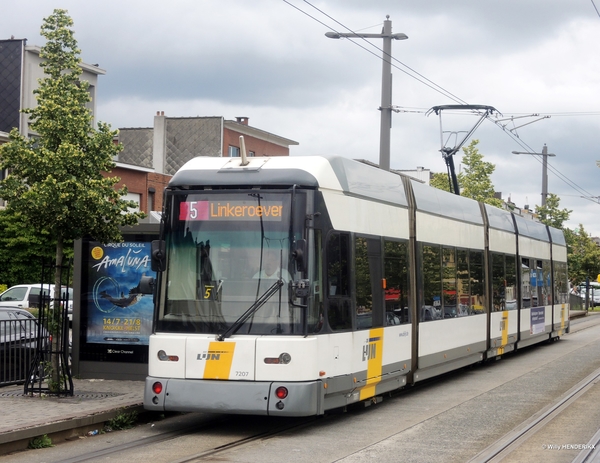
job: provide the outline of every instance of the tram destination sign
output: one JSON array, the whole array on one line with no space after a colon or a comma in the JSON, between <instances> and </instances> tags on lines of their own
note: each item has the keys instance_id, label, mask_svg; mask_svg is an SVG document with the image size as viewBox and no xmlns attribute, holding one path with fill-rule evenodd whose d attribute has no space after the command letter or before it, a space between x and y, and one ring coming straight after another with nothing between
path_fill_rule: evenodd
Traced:
<instances>
[{"instance_id":1,"label":"tram destination sign","mask_svg":"<svg viewBox=\"0 0 600 463\"><path fill-rule=\"evenodd\" d=\"M182 221L281 221L283 213L283 203L280 201L261 201L260 204L255 201L214 201L204 200L202 201L188 201L180 203L179 220Z\"/></svg>"}]
</instances>

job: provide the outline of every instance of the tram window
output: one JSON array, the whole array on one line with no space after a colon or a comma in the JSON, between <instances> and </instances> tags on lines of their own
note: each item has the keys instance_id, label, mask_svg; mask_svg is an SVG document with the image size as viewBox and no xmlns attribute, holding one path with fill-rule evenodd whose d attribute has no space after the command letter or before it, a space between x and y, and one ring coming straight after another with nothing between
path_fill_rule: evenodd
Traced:
<instances>
[{"instance_id":1,"label":"tram window","mask_svg":"<svg viewBox=\"0 0 600 463\"><path fill-rule=\"evenodd\" d=\"M352 328L352 321L349 280L349 261L350 239L349 234L334 233L328 239L326 255L327 255L327 281L328 295L327 318L330 327L334 330L344 330Z\"/></svg>"},{"instance_id":2,"label":"tram window","mask_svg":"<svg viewBox=\"0 0 600 463\"><path fill-rule=\"evenodd\" d=\"M443 318L455 318L459 316L459 308L457 304L456 261L456 252L455 248L445 247L442 250L443 263L442 261L443 277Z\"/></svg>"},{"instance_id":3,"label":"tram window","mask_svg":"<svg viewBox=\"0 0 600 463\"><path fill-rule=\"evenodd\" d=\"M349 296L349 246L350 238L348 234L332 234L329 239L327 251L328 279L329 296Z\"/></svg>"},{"instance_id":4,"label":"tram window","mask_svg":"<svg viewBox=\"0 0 600 463\"><path fill-rule=\"evenodd\" d=\"M313 295L313 302L309 305L308 318L308 322L309 332L317 333L323 328L324 320L323 295L321 289L323 287L321 253L322 246L321 237L321 231L316 228L313 232L313 241L314 245L311 253L312 271L309 272L309 279L312 283Z\"/></svg>"},{"instance_id":5,"label":"tram window","mask_svg":"<svg viewBox=\"0 0 600 463\"><path fill-rule=\"evenodd\" d=\"M522 286L521 290L522 296L522 308L528 308L532 307L532 272L530 266L530 258L521 258L521 282Z\"/></svg>"},{"instance_id":6,"label":"tram window","mask_svg":"<svg viewBox=\"0 0 600 463\"><path fill-rule=\"evenodd\" d=\"M535 266L532 273L532 307L538 307L544 305L543 289L544 283L543 268L543 264L542 260L534 260Z\"/></svg>"},{"instance_id":7,"label":"tram window","mask_svg":"<svg viewBox=\"0 0 600 463\"><path fill-rule=\"evenodd\" d=\"M551 269L551 265L549 260L542 260L542 273L543 279L541 287L541 292L542 292L540 305L544 305L544 306L552 304L552 292Z\"/></svg>"},{"instance_id":8,"label":"tram window","mask_svg":"<svg viewBox=\"0 0 600 463\"><path fill-rule=\"evenodd\" d=\"M371 328L373 325L373 297L371 283L371 272L369 268L369 259L367 245L367 239L358 237L355 240L355 261L356 293L356 304L357 328L362 329Z\"/></svg>"},{"instance_id":9,"label":"tram window","mask_svg":"<svg viewBox=\"0 0 600 463\"><path fill-rule=\"evenodd\" d=\"M456 251L457 259L457 312L459 316L473 315L471 309L472 303L470 283L468 251L463 249L459 249Z\"/></svg>"},{"instance_id":10,"label":"tram window","mask_svg":"<svg viewBox=\"0 0 600 463\"><path fill-rule=\"evenodd\" d=\"M554 303L558 304L569 303L569 296L567 272L567 264L564 262L554 262Z\"/></svg>"},{"instance_id":11,"label":"tram window","mask_svg":"<svg viewBox=\"0 0 600 463\"><path fill-rule=\"evenodd\" d=\"M469 313L476 314L484 313L486 305L485 294L484 262L483 251L469 250L469 264L470 286L470 306Z\"/></svg>"},{"instance_id":12,"label":"tram window","mask_svg":"<svg viewBox=\"0 0 600 463\"><path fill-rule=\"evenodd\" d=\"M506 273L506 277L505 298L506 310L513 310L517 308L517 295L516 288L517 284L516 265L516 256L505 255Z\"/></svg>"},{"instance_id":13,"label":"tram window","mask_svg":"<svg viewBox=\"0 0 600 463\"><path fill-rule=\"evenodd\" d=\"M506 280L505 261L504 255L496 253L492 253L492 307L493 311L501 311L505 310L505 284Z\"/></svg>"},{"instance_id":14,"label":"tram window","mask_svg":"<svg viewBox=\"0 0 600 463\"><path fill-rule=\"evenodd\" d=\"M328 318L329 324L332 330L346 330L351 328L351 307L350 300L346 298L341 298L339 299L330 299L328 306Z\"/></svg>"},{"instance_id":15,"label":"tram window","mask_svg":"<svg viewBox=\"0 0 600 463\"><path fill-rule=\"evenodd\" d=\"M442 318L441 313L441 302L442 284L441 277L442 273L441 256L441 250L439 246L431 245L423 245L421 254L422 270L422 292L423 296L419 319L421 321L428 321Z\"/></svg>"},{"instance_id":16,"label":"tram window","mask_svg":"<svg viewBox=\"0 0 600 463\"><path fill-rule=\"evenodd\" d=\"M384 278L386 279L385 300L385 306L387 325L393 325L409 323L409 287L408 246L406 242L384 241Z\"/></svg>"}]
</instances>

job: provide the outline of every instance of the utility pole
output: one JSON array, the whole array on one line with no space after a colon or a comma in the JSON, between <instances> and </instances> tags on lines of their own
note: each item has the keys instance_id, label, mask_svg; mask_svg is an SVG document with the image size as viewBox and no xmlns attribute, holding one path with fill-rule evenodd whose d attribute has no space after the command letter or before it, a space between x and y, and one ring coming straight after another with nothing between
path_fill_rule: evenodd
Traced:
<instances>
[{"instance_id":1,"label":"utility pole","mask_svg":"<svg viewBox=\"0 0 600 463\"><path fill-rule=\"evenodd\" d=\"M392 103L392 85L391 62L392 59L391 48L392 39L397 40L404 40L409 38L404 33L392 34L392 24L388 14L383 24L383 29L381 34L368 34L327 32L325 35L329 38L337 39L342 38L383 38L382 75L382 88L381 105L379 109L381 113L380 142L380 154L379 167L384 170L390 170L390 142Z\"/></svg>"},{"instance_id":2,"label":"utility pole","mask_svg":"<svg viewBox=\"0 0 600 463\"><path fill-rule=\"evenodd\" d=\"M512 151L512 153L518 155L522 154L529 155L535 155L542 156L542 182L541 205L543 208L546 204L548 193L548 177L547 172L548 162L547 158L550 156L552 157L557 155L552 153L548 153L548 149L545 143L542 150L542 153L522 152Z\"/></svg>"},{"instance_id":3,"label":"utility pole","mask_svg":"<svg viewBox=\"0 0 600 463\"><path fill-rule=\"evenodd\" d=\"M548 181L547 170L548 162L547 158L549 157L547 146L545 143L542 150L543 164L542 187L542 200L541 206L545 208L548 192Z\"/></svg>"}]
</instances>

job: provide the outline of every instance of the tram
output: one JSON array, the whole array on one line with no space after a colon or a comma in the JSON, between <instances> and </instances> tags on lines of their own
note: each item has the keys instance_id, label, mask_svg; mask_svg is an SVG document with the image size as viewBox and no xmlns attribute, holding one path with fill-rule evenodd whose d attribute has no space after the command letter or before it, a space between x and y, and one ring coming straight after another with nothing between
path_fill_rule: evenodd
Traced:
<instances>
[{"instance_id":1,"label":"tram","mask_svg":"<svg viewBox=\"0 0 600 463\"><path fill-rule=\"evenodd\" d=\"M193 158L174 175L166 189L160 239L152 243L152 260L158 276L152 286L155 300L153 331L149 341L149 370L144 393L144 408L156 411L205 412L283 416L310 416L363 401L378 402L384 393L537 343L556 339L569 331L567 252L562 232L503 210L430 187L416 180L343 157Z\"/></svg>"}]
</instances>

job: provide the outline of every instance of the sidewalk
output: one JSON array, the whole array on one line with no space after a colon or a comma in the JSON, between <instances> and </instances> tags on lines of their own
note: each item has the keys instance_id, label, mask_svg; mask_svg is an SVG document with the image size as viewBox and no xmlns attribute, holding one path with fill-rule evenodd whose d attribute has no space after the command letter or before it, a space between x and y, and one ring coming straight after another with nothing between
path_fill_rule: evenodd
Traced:
<instances>
[{"instance_id":1,"label":"sidewalk","mask_svg":"<svg viewBox=\"0 0 600 463\"><path fill-rule=\"evenodd\" d=\"M23 385L7 386L0 389L0 407L2 419L0 421L0 455L27 448L29 441L35 437L47 435L55 442L74 439L91 431L102 429L105 422L126 411L142 412L144 382L94 379L74 379L74 396L54 397L25 396Z\"/></svg>"}]
</instances>

